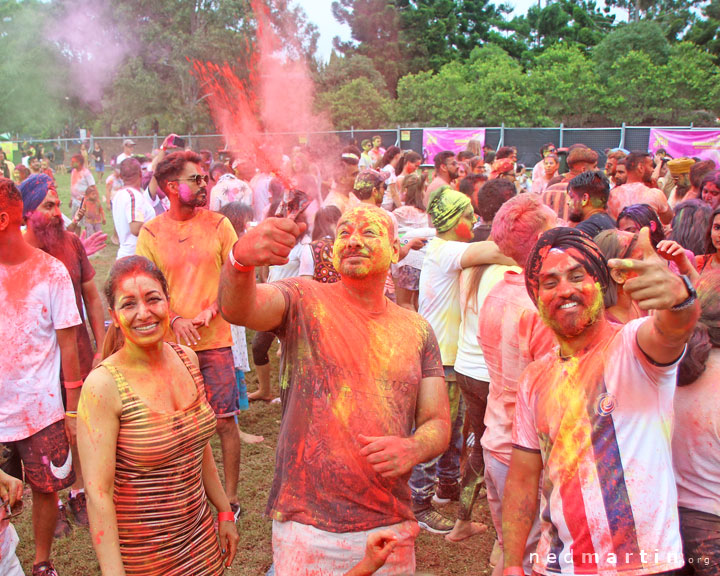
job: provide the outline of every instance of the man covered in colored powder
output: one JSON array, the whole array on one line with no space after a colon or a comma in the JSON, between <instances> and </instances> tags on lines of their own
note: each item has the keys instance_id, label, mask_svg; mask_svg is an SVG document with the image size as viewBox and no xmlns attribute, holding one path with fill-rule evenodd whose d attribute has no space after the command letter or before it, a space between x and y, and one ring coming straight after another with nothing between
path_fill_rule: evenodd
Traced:
<instances>
[{"instance_id":1,"label":"man covered in colored powder","mask_svg":"<svg viewBox=\"0 0 720 576\"><path fill-rule=\"evenodd\" d=\"M437 342L429 324L414 312L395 305L382 294L390 265L397 260L399 245L393 238L393 222L384 210L366 204L347 211L338 222L333 261L342 281L328 285L298 278L255 286L254 266L284 264L302 228L289 219L268 218L240 239L234 246L222 274L219 296L220 311L227 320L254 330L275 331L282 341L281 382L283 414L278 441L275 474L267 510L273 521L274 566L277 576L344 574L362 560L368 535L383 528L392 530L397 543L379 575L415 572L414 542L418 529L411 507L408 480L412 467L441 453L448 445L450 428L448 400Z\"/></svg>"},{"instance_id":2,"label":"man covered in colored powder","mask_svg":"<svg viewBox=\"0 0 720 576\"><path fill-rule=\"evenodd\" d=\"M526 287L544 322L552 329L560 345L555 351L530 364L519 383L513 433L513 447L503 506L504 575L522 576L522 557L527 535L537 511L537 486L543 474L540 516L541 534L532 570L540 574L620 574L645 575L673 571L683 565L671 447L673 404L677 367L699 313L694 289L686 277L675 276L653 251L647 228L641 229L639 242L644 260L610 260L609 267L597 246L584 233L568 228L555 228L541 235L526 265ZM623 326L608 322L602 300L612 275L643 310L654 310L653 316L632 321Z\"/></svg>"},{"instance_id":3,"label":"man covered in colored powder","mask_svg":"<svg viewBox=\"0 0 720 576\"><path fill-rule=\"evenodd\" d=\"M81 386L75 329L81 322L70 277L63 263L25 241L21 231L23 220L23 197L12 181L0 177L0 300L3 304L0 325L6 347L0 359L0 444L5 445L0 457L4 471L18 478L24 477L32 491L32 519L35 553L32 576L57 576L50 555L58 515L57 492L72 485L75 480L70 444L75 442L77 404ZM61 365L63 373L67 413L63 407L60 376Z\"/></svg>"},{"instance_id":4,"label":"man covered in colored powder","mask_svg":"<svg viewBox=\"0 0 720 576\"><path fill-rule=\"evenodd\" d=\"M24 239L32 246L40 249L61 261L65 266L72 282L77 308L80 314L81 324L75 329L80 377L83 381L100 359L100 349L105 336L103 305L94 280L95 271L79 238L64 229L59 197L53 180L45 174L31 175L19 186L23 199L23 214L27 227ZM83 481L77 450L72 446L76 480L69 493L69 507L77 524L88 527ZM61 505L55 537L68 535L71 529L67 519L65 507ZM91 327L98 351L94 354L88 330L85 323L86 314Z\"/></svg>"}]
</instances>

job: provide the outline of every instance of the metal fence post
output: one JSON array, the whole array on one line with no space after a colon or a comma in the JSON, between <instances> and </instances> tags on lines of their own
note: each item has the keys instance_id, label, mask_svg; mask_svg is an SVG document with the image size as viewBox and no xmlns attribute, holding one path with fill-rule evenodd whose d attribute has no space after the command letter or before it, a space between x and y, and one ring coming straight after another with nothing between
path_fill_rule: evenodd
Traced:
<instances>
[{"instance_id":1,"label":"metal fence post","mask_svg":"<svg viewBox=\"0 0 720 576\"><path fill-rule=\"evenodd\" d=\"M621 128L621 132L620 141L618 147L624 149L625 147L625 141L626 123L622 122Z\"/></svg>"},{"instance_id":2,"label":"metal fence post","mask_svg":"<svg viewBox=\"0 0 720 576\"><path fill-rule=\"evenodd\" d=\"M501 123L500 132L500 136L498 145L498 149L504 146L504 142L505 130L504 122Z\"/></svg>"},{"instance_id":3,"label":"metal fence post","mask_svg":"<svg viewBox=\"0 0 720 576\"><path fill-rule=\"evenodd\" d=\"M399 124L396 128L396 142L395 144L396 146L401 148L401 130Z\"/></svg>"},{"instance_id":4,"label":"metal fence post","mask_svg":"<svg viewBox=\"0 0 720 576\"><path fill-rule=\"evenodd\" d=\"M351 134L351 138L354 142L355 137L354 134L354 126L351 125L351 131L350 129Z\"/></svg>"},{"instance_id":5,"label":"metal fence post","mask_svg":"<svg viewBox=\"0 0 720 576\"><path fill-rule=\"evenodd\" d=\"M564 123L561 123L559 127L559 147L562 148L563 146L564 134L563 129L564 131Z\"/></svg>"}]
</instances>

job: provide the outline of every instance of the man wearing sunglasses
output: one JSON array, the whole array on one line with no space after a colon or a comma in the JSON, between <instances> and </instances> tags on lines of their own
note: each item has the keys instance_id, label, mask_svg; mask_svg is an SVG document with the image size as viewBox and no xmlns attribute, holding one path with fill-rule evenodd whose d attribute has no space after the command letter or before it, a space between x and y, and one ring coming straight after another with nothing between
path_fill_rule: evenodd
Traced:
<instances>
[{"instance_id":1,"label":"man wearing sunglasses","mask_svg":"<svg viewBox=\"0 0 720 576\"><path fill-rule=\"evenodd\" d=\"M135 254L138 235L144 223L155 217L155 211L143 195L142 190L142 172L140 162L136 159L131 157L122 161L119 170L119 176L125 186L116 193L112 203L112 210L114 225L118 236L119 246L116 258L118 259Z\"/></svg>"},{"instance_id":2,"label":"man wearing sunglasses","mask_svg":"<svg viewBox=\"0 0 720 576\"><path fill-rule=\"evenodd\" d=\"M171 306L170 329L165 338L191 347L197 354L208 400L215 413L223 457L226 492L237 519L240 510L237 493L240 457L240 436L234 417L239 410L239 401L235 378L230 325L218 314L217 296L222 266L237 239L233 226L222 214L205 209L209 195L207 190L208 176L202 170L202 157L193 151L178 151L165 155L156 165L154 176L158 186L170 201L170 209L145 224L140 231L137 244L137 255L143 256L155 263L167 279Z\"/></svg>"}]
</instances>

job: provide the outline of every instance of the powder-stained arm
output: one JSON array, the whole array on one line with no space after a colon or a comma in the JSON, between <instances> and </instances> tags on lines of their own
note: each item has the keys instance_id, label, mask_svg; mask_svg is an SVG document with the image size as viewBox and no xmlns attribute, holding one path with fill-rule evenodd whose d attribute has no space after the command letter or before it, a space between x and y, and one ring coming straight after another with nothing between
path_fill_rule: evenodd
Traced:
<instances>
[{"instance_id":1,"label":"powder-stained arm","mask_svg":"<svg viewBox=\"0 0 720 576\"><path fill-rule=\"evenodd\" d=\"M101 299L96 285L94 279L82 284L81 287L83 299L87 310L88 319L96 342L97 352L101 351L105 335L104 314ZM100 358L97 354L95 358Z\"/></svg>"},{"instance_id":2,"label":"powder-stained arm","mask_svg":"<svg viewBox=\"0 0 720 576\"><path fill-rule=\"evenodd\" d=\"M688 291L682 279L673 273L655 252L650 241L648 228L643 228L639 234L638 247L643 251L643 260L619 259L610 260L608 264L615 274L621 273L627 277L623 286L626 293L644 310L654 310L654 314L638 329L637 342L644 353L655 362L661 364L668 364L677 360L682 353L700 314L698 302L675 311L673 307L685 301L689 296Z\"/></svg>"},{"instance_id":3,"label":"powder-stained arm","mask_svg":"<svg viewBox=\"0 0 720 576\"><path fill-rule=\"evenodd\" d=\"M537 503L538 487L542 470L542 459L539 452L529 451L513 448L511 456L511 460L505 487L502 508L502 531L505 568L516 567L522 567L524 554L528 536L537 513Z\"/></svg>"},{"instance_id":4,"label":"powder-stained arm","mask_svg":"<svg viewBox=\"0 0 720 576\"><path fill-rule=\"evenodd\" d=\"M491 241L472 242L463 254L460 262L462 269L474 266L479 266L485 264L497 264L509 266L514 266L518 264L515 261L501 253L499 249L495 243Z\"/></svg>"},{"instance_id":5,"label":"powder-stained arm","mask_svg":"<svg viewBox=\"0 0 720 576\"><path fill-rule=\"evenodd\" d=\"M78 410L78 447L84 478L91 537L103 576L126 576L120 552L116 512L113 497L117 442L121 409L121 402L117 387L112 377L105 368L100 367L90 373L84 384Z\"/></svg>"},{"instance_id":6,"label":"powder-stained arm","mask_svg":"<svg viewBox=\"0 0 720 576\"><path fill-rule=\"evenodd\" d=\"M277 328L281 322L285 311L285 301L279 290L270 284L256 286L254 269L250 268L245 271L238 271L230 264L229 259L225 262L221 275L218 298L219 309L222 315L228 322L258 331L268 331ZM280 218L268 218L239 239L232 249L235 260L244 266L249 267L287 264L290 251L295 245L297 237L304 231L304 225L300 226L290 219Z\"/></svg>"},{"instance_id":7,"label":"powder-stained arm","mask_svg":"<svg viewBox=\"0 0 720 576\"><path fill-rule=\"evenodd\" d=\"M426 377L421 380L415 416L416 430L412 436L406 438L395 436L370 437L360 434L357 439L364 445L360 452L380 475L386 477L397 477L409 472L416 464L427 461L443 452L449 444L451 428L449 403L447 389L444 378L440 377Z\"/></svg>"}]
</instances>

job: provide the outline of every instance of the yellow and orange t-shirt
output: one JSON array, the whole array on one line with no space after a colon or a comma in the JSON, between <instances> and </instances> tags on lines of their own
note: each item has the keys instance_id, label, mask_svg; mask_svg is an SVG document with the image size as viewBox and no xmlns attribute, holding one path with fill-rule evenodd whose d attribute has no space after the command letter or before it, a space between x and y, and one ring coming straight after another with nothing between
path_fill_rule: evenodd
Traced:
<instances>
[{"instance_id":1,"label":"yellow and orange t-shirt","mask_svg":"<svg viewBox=\"0 0 720 576\"><path fill-rule=\"evenodd\" d=\"M184 221L173 220L167 212L153 219L144 225L138 237L136 254L145 257L154 262L166 277L169 289L171 309L183 318L192 319L215 302L217 298L221 268L232 247L237 240L237 236L228 219L218 213L207 210L198 210L192 219ZM230 347L232 343L230 326L219 314L214 317L209 326L197 328L201 338L200 342L192 347L196 351ZM175 341L174 335L170 329L165 337L169 341Z\"/></svg>"}]
</instances>

